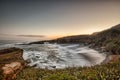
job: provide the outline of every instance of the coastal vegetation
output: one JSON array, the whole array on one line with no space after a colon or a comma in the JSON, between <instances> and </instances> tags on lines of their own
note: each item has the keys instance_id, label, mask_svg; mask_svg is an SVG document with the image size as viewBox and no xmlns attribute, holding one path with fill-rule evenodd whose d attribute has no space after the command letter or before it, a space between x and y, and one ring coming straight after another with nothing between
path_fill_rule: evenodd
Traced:
<instances>
[{"instance_id":1,"label":"coastal vegetation","mask_svg":"<svg viewBox=\"0 0 120 80\"><path fill-rule=\"evenodd\" d=\"M39 69L31 67L28 67L26 68L19 74L15 80L119 80L120 78L120 74L119 76L120 70L120 60L106 64L102 65L98 65L90 67L77 67L62 69L51 70L45 69Z\"/></svg>"},{"instance_id":2,"label":"coastal vegetation","mask_svg":"<svg viewBox=\"0 0 120 80\"><path fill-rule=\"evenodd\" d=\"M66 43L77 43L85 45L89 45L90 47L94 49L99 48L100 51L101 47L104 47L106 51L111 53L112 54L120 54L120 45L119 47L120 43L120 24L117 25L112 27L113 28L107 29L105 30L100 32L96 32L90 35L80 35L68 36L52 40L48 40L42 41L32 42L28 44L43 44L44 42L55 43L63 44Z\"/></svg>"},{"instance_id":3,"label":"coastal vegetation","mask_svg":"<svg viewBox=\"0 0 120 80\"><path fill-rule=\"evenodd\" d=\"M90 45L88 46L94 49L98 48L99 49L104 48L106 53L107 52L110 54L108 55L113 55L115 59L118 57L118 59L117 60L110 61L110 62L106 64L102 64L89 67L70 67L63 69L56 69L52 70L46 69L36 68L28 66L26 66L25 67L25 62L22 57L23 50L22 49L14 48L0 50L0 68L5 65L10 63L16 61L20 62L24 66L24 68L15 79L16 80L119 80L120 78L120 56L120 24L109 29L99 32L94 33L90 35L83 35L69 36L52 40L39 41L35 42L29 43L29 45L32 44L42 44L45 42L56 43L56 42L60 44L65 43L76 43L86 45ZM3 78L2 70L0 69L0 80L4 79Z\"/></svg>"},{"instance_id":4,"label":"coastal vegetation","mask_svg":"<svg viewBox=\"0 0 120 80\"><path fill-rule=\"evenodd\" d=\"M95 35L94 34L94 38L93 43L95 43L95 46L104 47L105 47L106 51L107 51L112 54L120 54L120 24L118 25L117 25L111 28L98 33Z\"/></svg>"},{"instance_id":5,"label":"coastal vegetation","mask_svg":"<svg viewBox=\"0 0 120 80\"><path fill-rule=\"evenodd\" d=\"M110 52L110 53L119 54L120 54L120 39L113 39L106 42L106 50Z\"/></svg>"},{"instance_id":6,"label":"coastal vegetation","mask_svg":"<svg viewBox=\"0 0 120 80\"><path fill-rule=\"evenodd\" d=\"M110 79L119 80L120 78L120 74L119 76L120 71L120 67L119 69L120 63L120 57L118 60L112 61L107 64L102 64L90 67L70 67L63 69L56 69L52 70L37 68L32 67L28 66L24 67L24 68L17 76L14 80L112 80ZM15 51L19 51L12 54L11 52L10 54L6 56L11 57L8 61L5 60L5 62L3 61L5 63L1 63L4 64L16 61L23 63L21 62L26 62L21 58L23 57L20 57L18 58L18 54L21 55L21 49L19 49L13 48L17 50ZM0 80L4 79L3 78L2 70L0 68ZM114 55L115 56L114 58L116 58L116 56L117 56L119 55ZM7 57L1 57L5 59L5 58ZM13 55L17 55L17 56L13 56ZM15 59L12 59L13 58Z\"/></svg>"}]
</instances>

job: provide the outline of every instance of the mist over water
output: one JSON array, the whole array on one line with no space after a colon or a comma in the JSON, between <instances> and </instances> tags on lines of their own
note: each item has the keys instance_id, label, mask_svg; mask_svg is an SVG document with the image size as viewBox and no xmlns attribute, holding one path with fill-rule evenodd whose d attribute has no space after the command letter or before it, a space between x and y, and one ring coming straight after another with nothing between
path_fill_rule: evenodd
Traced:
<instances>
[{"instance_id":1,"label":"mist over water","mask_svg":"<svg viewBox=\"0 0 120 80\"><path fill-rule=\"evenodd\" d=\"M4 48L6 47L16 47L20 48L24 50L23 55L23 59L28 61L31 62L27 65L33 66L37 68L41 68L56 69L56 68L58 69L62 69L68 67L73 67L86 66L90 66L94 65L99 64L104 60L105 60L106 56L104 53L100 53L97 51L86 46L82 46L79 44L50 44L49 43L41 44L24 45L22 45L19 43L15 44L9 44L9 46L8 45L4 46Z\"/></svg>"}]
</instances>

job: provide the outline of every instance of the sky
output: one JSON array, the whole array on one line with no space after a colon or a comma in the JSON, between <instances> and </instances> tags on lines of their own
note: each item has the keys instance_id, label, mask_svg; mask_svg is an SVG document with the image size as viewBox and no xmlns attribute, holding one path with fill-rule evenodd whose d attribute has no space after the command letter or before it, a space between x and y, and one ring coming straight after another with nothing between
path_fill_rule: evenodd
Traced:
<instances>
[{"instance_id":1,"label":"sky","mask_svg":"<svg viewBox=\"0 0 120 80\"><path fill-rule=\"evenodd\" d=\"M102 0L77 0L52 0L6 0L1 0L0 3L0 40L9 39L34 40L51 39L60 37L65 36L74 35L87 34L91 34L94 32L103 31L101 30L107 29L111 27L120 23L120 1L118 0L106 0L108 1Z\"/></svg>"}]
</instances>

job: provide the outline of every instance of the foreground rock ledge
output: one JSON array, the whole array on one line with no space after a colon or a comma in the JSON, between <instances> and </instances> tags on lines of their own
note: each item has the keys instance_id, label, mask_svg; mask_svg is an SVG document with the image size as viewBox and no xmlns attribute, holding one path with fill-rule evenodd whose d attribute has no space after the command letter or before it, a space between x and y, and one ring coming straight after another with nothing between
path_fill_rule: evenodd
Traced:
<instances>
[{"instance_id":1,"label":"foreground rock ledge","mask_svg":"<svg viewBox=\"0 0 120 80\"><path fill-rule=\"evenodd\" d=\"M23 68L20 62L13 62L9 64L5 64L2 68L3 72L3 78L4 76L3 80L11 80L15 78L16 78L16 76L22 69Z\"/></svg>"},{"instance_id":2,"label":"foreground rock ledge","mask_svg":"<svg viewBox=\"0 0 120 80\"><path fill-rule=\"evenodd\" d=\"M18 48L13 47L13 48L4 49L0 50L0 75L2 75L0 78L0 80L11 80L15 79L17 74L25 67L25 62L22 57L23 53L23 50Z\"/></svg>"}]
</instances>

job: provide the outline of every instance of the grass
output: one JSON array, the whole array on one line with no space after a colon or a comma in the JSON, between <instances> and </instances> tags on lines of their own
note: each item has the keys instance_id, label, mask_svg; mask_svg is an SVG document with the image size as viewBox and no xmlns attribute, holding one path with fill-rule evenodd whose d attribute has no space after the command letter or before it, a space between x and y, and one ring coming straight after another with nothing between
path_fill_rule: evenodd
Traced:
<instances>
[{"instance_id":1,"label":"grass","mask_svg":"<svg viewBox=\"0 0 120 80\"><path fill-rule=\"evenodd\" d=\"M74 68L58 69L54 70L42 69L30 67L25 68L17 77L15 80L120 80L120 60L117 60L119 61L108 63L110 64L98 65L90 67L77 67L79 68L75 67Z\"/></svg>"}]
</instances>

